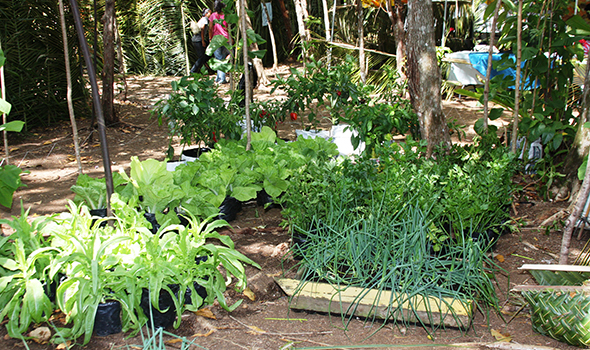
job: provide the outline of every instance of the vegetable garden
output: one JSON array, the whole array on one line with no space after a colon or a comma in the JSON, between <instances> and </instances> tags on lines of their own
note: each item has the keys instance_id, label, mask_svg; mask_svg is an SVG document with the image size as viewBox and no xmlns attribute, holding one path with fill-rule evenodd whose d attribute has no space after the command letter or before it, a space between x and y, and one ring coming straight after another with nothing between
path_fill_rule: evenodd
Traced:
<instances>
[{"instance_id":1,"label":"vegetable garden","mask_svg":"<svg viewBox=\"0 0 590 350\"><path fill-rule=\"evenodd\" d=\"M86 166L83 174L75 118L70 114L78 169L54 180L68 182L67 204L40 216L26 208L23 187L43 169L26 165L27 149L19 165L0 165L0 204L10 209L14 197L20 197L20 214L0 220L7 234L0 236L0 317L8 342L21 341L27 348L35 342L59 348L102 347L100 337L117 337L117 347L164 348L180 343L180 348L251 348L233 332L231 340L209 335L231 329L230 321L246 328L249 335L281 338L281 349L313 344L305 349L404 346L383 338L383 329L403 338L409 331L414 336L405 345L440 339L449 346L454 338L511 341L506 331L530 302L532 321L525 319L520 326L547 333L538 315L545 305L524 286L525 300L513 290L514 266L528 260L567 262L574 225L584 235L583 203L590 187L583 145L589 101L573 83L573 60L582 60L584 48L578 40L590 34L590 26L578 15L554 18L550 27L532 15L525 21L536 28L527 40L539 46L522 49L521 23L510 18L515 10L521 19L523 2L497 1L482 17L493 18L488 72L482 88L454 89L450 82L440 84L445 48L435 52L434 45L420 45L420 18L425 12L408 5L408 41L396 37L396 46L407 45L407 68L393 67L393 61L364 59L363 4L341 16L341 36L351 13L358 16L358 54L331 42L326 19L326 41L311 39L303 26L296 51L303 61L279 75L275 56L274 79L266 83L267 98L252 98L249 73L235 88L238 73L250 59L260 72L266 39L246 25L245 2L228 2L227 17L233 36L242 35L242 42L232 42L230 60L210 62L213 69L230 70L231 88L215 84L204 71L173 79L167 97L154 99L125 121L107 110L119 133L136 136L109 140L97 88L86 42L81 41L98 119L84 120L86 165L99 162L90 155L94 146L101 146L102 165ZM571 215L565 223L565 209L536 226L518 213L520 206L540 203L540 197L564 203L563 183L576 185L586 175ZM289 333L276 323L269 332L250 323L261 315L272 322L306 322L308 317L322 320L344 334L334 341L316 340L332 330ZM472 137L465 141L464 126L444 118L440 86L451 99L478 104ZM491 79L493 45L497 22L501 22L499 47L518 51L516 61L506 54L492 66L496 70L516 67L516 78L499 75ZM45 137L30 133L28 118L38 117L32 108L22 121L4 121L0 131L20 131L25 124L25 140ZM559 257L541 246L560 225L566 227ZM526 13L566 14L568 6L526 3ZM159 72L181 73L183 54L176 52L170 66L157 61ZM108 149L116 142L126 158L114 172ZM83 75L74 74L77 107L84 106ZM72 163L66 147L52 155L56 140L44 160L62 157L59 164ZM242 208L264 224L241 228ZM569 297L562 291L585 291L582 285L557 290L551 304ZM276 240L284 233L284 240L267 252L254 240ZM579 331L574 340L550 333L551 337L577 345L588 345ZM112 63L104 52L103 83L112 78ZM173 19L177 10L185 23L183 2L163 11ZM269 230L263 220L271 210L281 219ZM210 44L207 53L232 41L218 37ZM132 146L136 139L154 148L144 153ZM110 14L115 2L105 2L105 34ZM16 60L8 61L0 49L0 66L15 67ZM395 33L396 15L388 3L386 10ZM124 22L127 44L135 27L128 21ZM8 114L12 105L1 97L0 112ZM588 250L579 243L571 244L580 258ZM313 27L313 21L297 12L297 20ZM83 18L72 5L77 30ZM116 104L132 108L126 94ZM91 140L97 122L100 145ZM5 140L6 162L14 160ZM26 96L19 95L17 107L26 106ZM299 136L285 137L286 125ZM545 155L528 150L533 142ZM109 102L109 87L105 82L102 92ZM198 334L196 322L209 331ZM446 4L442 32L447 30ZM233 344L222 347L211 338ZM380 5L364 5L379 13ZM64 41L72 34L62 27ZM15 55L13 40L7 57ZM383 344L370 343L375 334ZM586 280L583 273L572 284ZM74 112L70 94L68 112ZM535 278L552 274L534 272ZM548 341L536 334L535 342Z\"/></svg>"}]
</instances>

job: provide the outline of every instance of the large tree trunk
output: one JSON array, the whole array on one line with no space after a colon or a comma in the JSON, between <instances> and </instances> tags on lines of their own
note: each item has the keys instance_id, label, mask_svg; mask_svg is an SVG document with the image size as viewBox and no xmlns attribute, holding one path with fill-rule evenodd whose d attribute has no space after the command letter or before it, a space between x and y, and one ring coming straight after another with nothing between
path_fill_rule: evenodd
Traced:
<instances>
[{"instance_id":1,"label":"large tree trunk","mask_svg":"<svg viewBox=\"0 0 590 350\"><path fill-rule=\"evenodd\" d=\"M290 51L292 49L292 45L293 35L291 28L291 24L289 15L289 11L287 10L285 5L284 0L278 0L280 10L283 17L283 21L285 26L285 33L287 36L288 47Z\"/></svg>"},{"instance_id":2,"label":"large tree trunk","mask_svg":"<svg viewBox=\"0 0 590 350\"><path fill-rule=\"evenodd\" d=\"M103 39L104 43L104 64L102 77L103 81L103 86L102 105L105 121L108 126L119 122L118 118L115 113L114 106L114 60L115 52L114 48L115 40L114 34L115 30L115 0L106 0L105 7L105 11L103 19L104 23Z\"/></svg>"},{"instance_id":3,"label":"large tree trunk","mask_svg":"<svg viewBox=\"0 0 590 350\"><path fill-rule=\"evenodd\" d=\"M450 148L450 137L445 118L442 111L441 90L441 77L439 67L437 63L434 33L434 22L432 0L409 0L407 19L408 25L407 48L409 86L410 98L415 111L419 117L421 135L423 139L427 140L427 155L431 156L438 145Z\"/></svg>"}]
</instances>

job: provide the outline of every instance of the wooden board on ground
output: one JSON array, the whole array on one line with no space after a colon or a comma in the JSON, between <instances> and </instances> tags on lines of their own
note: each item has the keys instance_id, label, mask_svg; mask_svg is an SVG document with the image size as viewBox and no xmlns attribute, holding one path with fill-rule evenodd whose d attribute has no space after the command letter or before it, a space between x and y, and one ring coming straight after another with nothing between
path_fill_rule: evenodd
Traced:
<instances>
[{"instance_id":1,"label":"wooden board on ground","mask_svg":"<svg viewBox=\"0 0 590 350\"><path fill-rule=\"evenodd\" d=\"M383 319L392 318L409 322L420 322L427 324L442 325L467 329L471 324L475 302L471 300L463 301L451 298L441 298L430 296L417 295L408 298L407 294L397 294L387 290L365 289L357 287L342 287L338 289L327 283L307 282L298 289L300 282L299 280L284 278L277 278L276 281L286 294L291 297L290 308L295 309L344 314L366 317L375 317Z\"/></svg>"}]
</instances>

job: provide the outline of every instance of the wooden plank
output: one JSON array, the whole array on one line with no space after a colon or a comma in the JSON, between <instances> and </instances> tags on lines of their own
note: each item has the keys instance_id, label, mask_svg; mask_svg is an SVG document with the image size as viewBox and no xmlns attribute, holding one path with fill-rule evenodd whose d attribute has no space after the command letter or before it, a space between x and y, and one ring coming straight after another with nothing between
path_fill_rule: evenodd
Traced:
<instances>
[{"instance_id":1,"label":"wooden plank","mask_svg":"<svg viewBox=\"0 0 590 350\"><path fill-rule=\"evenodd\" d=\"M382 319L393 318L410 322L422 322L426 324L443 324L447 326L467 329L471 324L475 302L471 300L465 301L449 298L442 298L418 295L410 297L406 294L400 294L387 290L365 289L357 287L343 286L338 290L328 283L307 282L299 289L300 280L281 278L275 280L286 294L292 297L290 304L291 309L308 310L353 315L364 317L377 317ZM396 310L401 305L401 309Z\"/></svg>"},{"instance_id":2,"label":"wooden plank","mask_svg":"<svg viewBox=\"0 0 590 350\"><path fill-rule=\"evenodd\" d=\"M552 271L575 272L590 272L590 266L566 265L541 264L525 264L518 269L527 270L537 270Z\"/></svg>"},{"instance_id":3,"label":"wooden plank","mask_svg":"<svg viewBox=\"0 0 590 350\"><path fill-rule=\"evenodd\" d=\"M537 291L541 292L545 291L568 292L577 292L590 293L590 286L550 286L528 285L518 285L514 287L513 286L512 291L518 292L527 291Z\"/></svg>"}]
</instances>

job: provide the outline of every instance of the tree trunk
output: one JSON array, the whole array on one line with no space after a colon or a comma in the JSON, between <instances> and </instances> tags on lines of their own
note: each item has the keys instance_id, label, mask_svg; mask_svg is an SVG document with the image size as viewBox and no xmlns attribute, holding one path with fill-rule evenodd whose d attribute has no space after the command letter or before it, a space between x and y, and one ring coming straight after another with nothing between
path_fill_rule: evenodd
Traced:
<instances>
[{"instance_id":1,"label":"tree trunk","mask_svg":"<svg viewBox=\"0 0 590 350\"><path fill-rule=\"evenodd\" d=\"M183 41L185 57L185 75L188 76L190 75L190 68L191 68L189 60L189 54L187 40L185 22L185 16L183 3L181 0L179 3L180 7L181 19L181 24Z\"/></svg>"},{"instance_id":2,"label":"tree trunk","mask_svg":"<svg viewBox=\"0 0 590 350\"><path fill-rule=\"evenodd\" d=\"M330 25L329 17L327 0L322 0L322 4L324 21L325 34L326 42L331 42Z\"/></svg>"},{"instance_id":3,"label":"tree trunk","mask_svg":"<svg viewBox=\"0 0 590 350\"><path fill-rule=\"evenodd\" d=\"M434 34L434 22L432 0L409 0L408 4L407 25L408 23L407 50L409 85L410 98L415 111L419 117L421 137L427 141L427 156L431 156L435 150L437 146L450 147L450 137L445 118L442 111L441 90L441 76L436 57L436 50Z\"/></svg>"},{"instance_id":4,"label":"tree trunk","mask_svg":"<svg viewBox=\"0 0 590 350\"><path fill-rule=\"evenodd\" d=\"M397 81L400 86L403 86L407 78L405 74L405 51L406 53L404 23L402 3L397 2L393 8L390 1L386 1L386 11L391 22L393 32L396 44L396 68L399 75Z\"/></svg>"},{"instance_id":5,"label":"tree trunk","mask_svg":"<svg viewBox=\"0 0 590 350\"><path fill-rule=\"evenodd\" d=\"M516 66L515 89L515 104L513 116L513 123L512 138L511 142L512 146L511 149L513 153L516 153L516 147L518 136L519 111L521 76L522 48L522 16L523 0L519 0L518 10L517 31L517 49Z\"/></svg>"},{"instance_id":6,"label":"tree trunk","mask_svg":"<svg viewBox=\"0 0 590 350\"><path fill-rule=\"evenodd\" d=\"M575 204L571 214L565 224L562 241L559 264L567 264L570 244L572 235L576 225L582 213L590 191L590 160L587 164L585 178L574 202ZM589 119L590 111L590 63L587 63L582 102L582 111L579 124L580 126L576 138L582 144L588 145L590 138L588 131L583 132L582 129L589 129L582 126ZM590 58L590 50L587 55L587 62ZM570 152L576 154L578 153L574 150Z\"/></svg>"},{"instance_id":7,"label":"tree trunk","mask_svg":"<svg viewBox=\"0 0 590 350\"><path fill-rule=\"evenodd\" d=\"M104 62L102 78L103 80L103 87L102 104L105 121L108 126L119 122L118 118L115 114L114 105L114 59L115 53L114 46L115 0L106 0L105 7L105 11L103 19L104 23L103 37L104 45Z\"/></svg>"},{"instance_id":8,"label":"tree trunk","mask_svg":"<svg viewBox=\"0 0 590 350\"><path fill-rule=\"evenodd\" d=\"M6 91L4 73L4 65L0 66L0 96L5 102L6 98ZM10 151L8 145L8 137L7 135L8 133L5 129L3 132L3 136L5 156L5 163L9 165L9 159ZM7 122L7 115L6 113L2 113L2 124L6 124ZM0 41L0 51L2 46Z\"/></svg>"},{"instance_id":9,"label":"tree trunk","mask_svg":"<svg viewBox=\"0 0 590 350\"><path fill-rule=\"evenodd\" d=\"M495 37L496 27L502 0L496 0L496 7L494 13L491 29L490 36L489 50L488 59L488 64L486 72L486 76L484 86L484 106L483 127L484 133L487 133L488 125L488 109L489 91L490 79L492 67L492 59Z\"/></svg>"},{"instance_id":10,"label":"tree trunk","mask_svg":"<svg viewBox=\"0 0 590 350\"><path fill-rule=\"evenodd\" d=\"M287 36L288 47L290 51L292 49L292 45L293 35L291 28L291 24L289 15L289 11L287 10L285 5L284 0L278 0L280 10L283 17L283 21L285 26L285 33Z\"/></svg>"},{"instance_id":11,"label":"tree trunk","mask_svg":"<svg viewBox=\"0 0 590 350\"><path fill-rule=\"evenodd\" d=\"M278 69L278 59L274 34L269 14L266 5L264 1L261 1L262 6L263 10L266 15L268 28L269 30L269 34L271 42L271 46L273 55L273 72L276 72Z\"/></svg>"},{"instance_id":12,"label":"tree trunk","mask_svg":"<svg viewBox=\"0 0 590 350\"><path fill-rule=\"evenodd\" d=\"M358 29L359 51L359 61L360 75L360 79L362 83L366 83L366 63L364 47L364 26L363 28L364 17L362 4L362 0L357 0Z\"/></svg>"},{"instance_id":13,"label":"tree trunk","mask_svg":"<svg viewBox=\"0 0 590 350\"><path fill-rule=\"evenodd\" d=\"M74 108L72 100L72 89L70 65L68 43L65 19L63 0L59 0L59 6L60 18L63 40L64 52L67 86L67 90L66 95L68 107L69 115L71 121L76 161L77 161L78 171L81 175L83 173L80 153L78 132L74 112Z\"/></svg>"},{"instance_id":14,"label":"tree trunk","mask_svg":"<svg viewBox=\"0 0 590 350\"><path fill-rule=\"evenodd\" d=\"M306 66L306 56L307 38L303 12L301 0L294 0L295 7L297 20L298 24L298 31L299 33L302 52L302 59L304 67ZM306 71L304 68L304 75Z\"/></svg>"},{"instance_id":15,"label":"tree trunk","mask_svg":"<svg viewBox=\"0 0 590 350\"><path fill-rule=\"evenodd\" d=\"M264 67L261 58L252 58L252 62L258 76L258 83L261 85L267 85L271 83L265 73ZM246 24L247 29L253 30L253 28L250 19L246 12L245 18ZM249 51L258 51L259 49L258 44L254 42L248 48ZM245 2L244 5L245 9L247 10L247 5ZM245 61L243 65L247 65L247 61Z\"/></svg>"},{"instance_id":16,"label":"tree trunk","mask_svg":"<svg viewBox=\"0 0 590 350\"><path fill-rule=\"evenodd\" d=\"M244 76L245 88L244 92L245 104L246 124L247 142L246 146L246 150L250 150L251 144L251 131L250 108L250 103L252 88L250 78L250 73L248 65L248 56L247 31L249 19L247 14L245 10L246 9L245 0L239 0L240 23L241 27L243 46ZM270 22L270 18L267 15L267 17Z\"/></svg>"}]
</instances>

